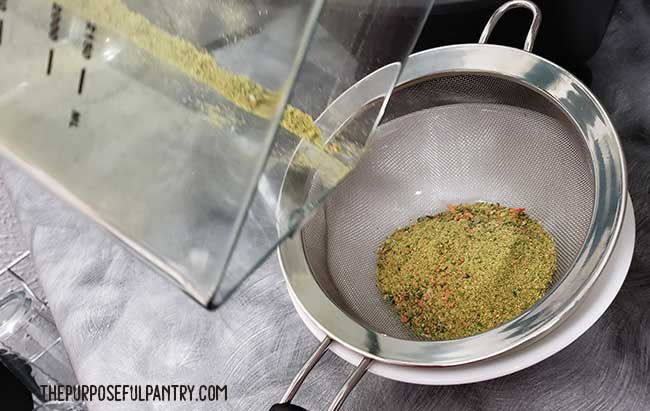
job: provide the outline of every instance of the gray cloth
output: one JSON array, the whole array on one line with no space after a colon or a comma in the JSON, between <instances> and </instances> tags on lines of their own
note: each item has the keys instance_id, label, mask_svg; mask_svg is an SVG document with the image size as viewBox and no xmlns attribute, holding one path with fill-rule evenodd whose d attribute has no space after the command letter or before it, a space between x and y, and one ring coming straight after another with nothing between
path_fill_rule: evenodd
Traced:
<instances>
[{"instance_id":1,"label":"gray cloth","mask_svg":"<svg viewBox=\"0 0 650 411\"><path fill-rule=\"evenodd\" d=\"M317 343L292 309L275 256L245 282L239 291L218 312L208 312L120 248L100 230L72 212L6 162L1 166L27 236L31 241L40 278L80 382L89 383L228 384L228 402L181 404L111 403L93 404L94 410L263 410L279 399L296 372ZM650 114L646 98L650 93L650 23L650 15L642 0L629 0L619 6L603 46L590 64L594 73L594 89L611 112L624 142L630 170L630 189L637 217L637 246L631 270L621 292L601 320L571 346L547 360L516 374L483 383L449 387L427 387L395 382L371 375L364 378L343 407L347 410L518 410L650 410L650 246L650 188ZM302 388L295 402L311 410L324 410L352 367L328 353Z\"/></svg>"},{"instance_id":2,"label":"gray cloth","mask_svg":"<svg viewBox=\"0 0 650 411\"><path fill-rule=\"evenodd\" d=\"M10 267L16 275L20 277L39 299L46 301L45 295L39 282L31 258L24 259L18 264L14 265L28 250L27 244L24 238L21 226L18 220L4 180L0 176L0 270ZM19 290L21 286L19 282L13 277L5 273L0 276L0 294Z\"/></svg>"}]
</instances>

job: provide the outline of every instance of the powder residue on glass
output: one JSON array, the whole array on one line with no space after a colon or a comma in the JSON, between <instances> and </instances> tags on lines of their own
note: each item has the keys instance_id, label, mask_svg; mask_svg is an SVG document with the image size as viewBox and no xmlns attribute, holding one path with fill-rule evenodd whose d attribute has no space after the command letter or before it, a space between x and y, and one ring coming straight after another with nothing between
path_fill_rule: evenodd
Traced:
<instances>
[{"instance_id":1,"label":"powder residue on glass","mask_svg":"<svg viewBox=\"0 0 650 411\"><path fill-rule=\"evenodd\" d=\"M209 87L239 108L267 120L273 116L279 103L279 93L265 88L246 76L233 73L219 66L212 55L205 49L198 47L186 40L162 30L142 15L132 11L122 0L59 0L57 3L72 10L90 20L113 31L127 39L137 47L149 53L162 62L178 69L194 80ZM321 138L321 132L310 115L289 104L285 109L281 122L281 127L311 144L316 148L327 154L337 154L341 149L341 145L337 143L324 144ZM349 172L350 167L333 156L308 156L301 154L297 165L335 171L328 174L329 180L337 180ZM218 126L224 126L227 121L218 107L201 104L207 118Z\"/></svg>"},{"instance_id":2,"label":"powder residue on glass","mask_svg":"<svg viewBox=\"0 0 650 411\"><path fill-rule=\"evenodd\" d=\"M432 216L421 217L414 224L397 230L387 238L378 251L378 288L396 310L402 323L410 327L417 336L432 340L444 340L462 338L489 330L517 317L544 296L550 285L557 266L555 245L551 237L538 222L532 219L520 208L508 208L491 202L448 206L448 211Z\"/></svg>"}]
</instances>

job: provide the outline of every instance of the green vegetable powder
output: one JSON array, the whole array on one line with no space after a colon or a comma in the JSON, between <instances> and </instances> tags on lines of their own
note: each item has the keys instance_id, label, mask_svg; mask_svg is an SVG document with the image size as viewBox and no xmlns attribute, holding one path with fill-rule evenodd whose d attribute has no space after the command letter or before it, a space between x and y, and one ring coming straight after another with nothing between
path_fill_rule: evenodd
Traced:
<instances>
[{"instance_id":1,"label":"green vegetable powder","mask_svg":"<svg viewBox=\"0 0 650 411\"><path fill-rule=\"evenodd\" d=\"M408 325L416 335L433 340L444 340L462 338L489 330L514 318L528 309L545 294L550 285L557 266L555 245L550 235L521 208L509 208L490 203L475 203L448 207L448 211L436 215L419 218L416 223L393 232L381 246L378 253L378 286L383 295L393 304L403 323Z\"/></svg>"}]
</instances>

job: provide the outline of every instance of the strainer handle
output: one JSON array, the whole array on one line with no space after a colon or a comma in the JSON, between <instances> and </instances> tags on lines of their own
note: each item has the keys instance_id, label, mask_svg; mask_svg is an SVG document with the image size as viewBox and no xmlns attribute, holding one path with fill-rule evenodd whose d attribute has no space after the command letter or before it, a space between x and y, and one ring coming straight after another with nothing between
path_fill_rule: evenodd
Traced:
<instances>
[{"instance_id":1,"label":"strainer handle","mask_svg":"<svg viewBox=\"0 0 650 411\"><path fill-rule=\"evenodd\" d=\"M485 44L499 20L508 11L517 8L527 8L532 12L533 16L532 23L525 41L524 50L531 53L541 22L542 17L540 8L533 2L526 0L513 0L505 3L498 8L489 19L479 39L479 44Z\"/></svg>"},{"instance_id":2,"label":"strainer handle","mask_svg":"<svg viewBox=\"0 0 650 411\"><path fill-rule=\"evenodd\" d=\"M304 408L290 404L300 387L310 372L319 361L327 350L332 342L332 338L326 337L321 343L315 352L309 358L294 378L290 386L279 404L275 404L270 411L305 411ZM370 358L364 358L361 362L347 379L339 391L327 411L338 411L351 392L365 374L372 362Z\"/></svg>"}]
</instances>

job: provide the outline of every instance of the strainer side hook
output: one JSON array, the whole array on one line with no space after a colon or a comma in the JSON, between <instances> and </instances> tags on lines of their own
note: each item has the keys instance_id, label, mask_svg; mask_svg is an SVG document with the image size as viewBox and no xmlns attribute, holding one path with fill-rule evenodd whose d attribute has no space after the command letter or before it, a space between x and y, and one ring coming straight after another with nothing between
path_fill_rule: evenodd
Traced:
<instances>
[{"instance_id":1,"label":"strainer side hook","mask_svg":"<svg viewBox=\"0 0 650 411\"><path fill-rule=\"evenodd\" d=\"M499 20L507 11L518 8L527 8L532 12L533 16L532 22L524 44L524 51L531 52L533 48L535 40L541 24L542 14L538 6L533 2L525 0L513 0L505 3L496 10L490 18L485 27L479 39L479 44L485 44Z\"/></svg>"}]
</instances>

